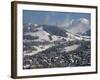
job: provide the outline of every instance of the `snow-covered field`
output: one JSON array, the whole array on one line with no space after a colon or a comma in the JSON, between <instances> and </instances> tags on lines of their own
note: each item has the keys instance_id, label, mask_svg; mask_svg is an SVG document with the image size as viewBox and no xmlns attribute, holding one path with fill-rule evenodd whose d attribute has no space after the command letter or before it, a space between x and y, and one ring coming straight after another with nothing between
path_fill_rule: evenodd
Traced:
<instances>
[{"instance_id":1,"label":"snow-covered field","mask_svg":"<svg viewBox=\"0 0 100 80\"><path fill-rule=\"evenodd\" d=\"M29 55L33 55L38 53L39 52L44 51L49 48L54 46L54 44L49 44L51 45L47 45L41 46L43 45L37 46L32 46L38 50L33 50L32 53L24 53L24 56Z\"/></svg>"},{"instance_id":2,"label":"snow-covered field","mask_svg":"<svg viewBox=\"0 0 100 80\"><path fill-rule=\"evenodd\" d=\"M78 48L80 45L74 45L66 47L61 51L66 51L67 52L72 51Z\"/></svg>"},{"instance_id":3,"label":"snow-covered field","mask_svg":"<svg viewBox=\"0 0 100 80\"><path fill-rule=\"evenodd\" d=\"M49 33L45 31L44 31L42 27L38 28L35 29L39 31L33 32L29 32L24 35L36 36L40 38L36 41L40 41L45 40L49 41L49 36L48 38Z\"/></svg>"},{"instance_id":4,"label":"snow-covered field","mask_svg":"<svg viewBox=\"0 0 100 80\"><path fill-rule=\"evenodd\" d=\"M75 66L90 65L90 47L91 49L90 45L91 37L87 35L75 34L71 32L67 31L61 29L61 30L57 28L57 29L53 30L47 26L45 26L46 28L45 30L43 26L41 26L34 24L34 26L30 27L24 32L23 47L23 66L24 64L23 68L26 69L41 68L56 67L60 67ZM71 30L75 30L77 31L79 30L75 28L75 29L72 28ZM84 63L84 58L87 61L85 62ZM82 55L83 54L87 55L86 56ZM80 50L81 52L82 54L80 54ZM86 29L85 27L84 31ZM84 54L86 53L88 53L88 54ZM61 34L59 33L62 32ZM71 56L72 55L74 56Z\"/></svg>"},{"instance_id":5,"label":"snow-covered field","mask_svg":"<svg viewBox=\"0 0 100 80\"><path fill-rule=\"evenodd\" d=\"M44 28L42 26L34 29L38 31L34 32L28 32L23 35L29 36L27 35L31 36L35 37L35 36L39 38L37 39L32 40L24 39L23 41L24 43L28 43L36 41L37 42L45 42L46 41L51 42L49 44L45 45L39 45L37 46L33 45L33 47L37 50L33 50L31 53L27 53L27 51L25 52L24 50L24 55L33 55L39 52L44 51L49 48L54 46L56 45L52 42L56 41L60 41L64 39L65 41L66 39L66 42L70 41L81 40L90 41L90 36L85 36L75 35L69 32L67 32L65 33L69 36L66 37L54 35L50 35L49 33L42 29ZM66 51L66 52L74 50L78 48L80 46L75 44L74 45L68 46L67 46L61 51ZM50 40L49 35L52 37L52 40Z\"/></svg>"}]
</instances>

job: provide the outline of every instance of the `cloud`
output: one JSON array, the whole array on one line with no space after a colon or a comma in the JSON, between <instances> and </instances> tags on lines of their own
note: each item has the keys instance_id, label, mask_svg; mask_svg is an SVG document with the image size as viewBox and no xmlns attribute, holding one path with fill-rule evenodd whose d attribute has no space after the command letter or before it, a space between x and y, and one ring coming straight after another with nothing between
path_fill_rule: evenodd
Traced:
<instances>
[{"instance_id":1,"label":"cloud","mask_svg":"<svg viewBox=\"0 0 100 80\"><path fill-rule=\"evenodd\" d=\"M50 22L51 16L50 15L46 15L44 20L44 24L48 24L49 20Z\"/></svg>"},{"instance_id":2,"label":"cloud","mask_svg":"<svg viewBox=\"0 0 100 80\"><path fill-rule=\"evenodd\" d=\"M69 26L71 21L69 19L65 19L64 21L59 24L59 26L64 27L68 27Z\"/></svg>"},{"instance_id":3,"label":"cloud","mask_svg":"<svg viewBox=\"0 0 100 80\"><path fill-rule=\"evenodd\" d=\"M90 28L88 27L90 27L90 23L88 19L84 18L80 18L78 19L74 20L76 19L74 19L71 24L71 26L82 26Z\"/></svg>"},{"instance_id":4,"label":"cloud","mask_svg":"<svg viewBox=\"0 0 100 80\"><path fill-rule=\"evenodd\" d=\"M79 21L84 24L89 24L89 20L85 18L80 18Z\"/></svg>"},{"instance_id":5,"label":"cloud","mask_svg":"<svg viewBox=\"0 0 100 80\"><path fill-rule=\"evenodd\" d=\"M79 18L81 19L75 19L77 20L74 19L67 29L70 31L68 32L75 33L83 33L88 30L90 29L90 23L88 19L84 18Z\"/></svg>"},{"instance_id":6,"label":"cloud","mask_svg":"<svg viewBox=\"0 0 100 80\"><path fill-rule=\"evenodd\" d=\"M45 15L44 24L52 25L57 23L53 21L52 23L52 21L53 18L56 14L56 12L50 12L49 14Z\"/></svg>"},{"instance_id":7,"label":"cloud","mask_svg":"<svg viewBox=\"0 0 100 80\"><path fill-rule=\"evenodd\" d=\"M65 16L64 20L59 23L59 27L66 27L66 28L72 23L73 19L72 18L71 20L69 15L65 15Z\"/></svg>"}]
</instances>

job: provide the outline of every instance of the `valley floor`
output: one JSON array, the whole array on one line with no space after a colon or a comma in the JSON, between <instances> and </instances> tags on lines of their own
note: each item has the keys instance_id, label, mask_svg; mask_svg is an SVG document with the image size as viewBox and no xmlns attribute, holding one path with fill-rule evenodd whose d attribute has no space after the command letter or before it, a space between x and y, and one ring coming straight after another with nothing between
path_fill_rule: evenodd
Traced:
<instances>
[{"instance_id":1,"label":"valley floor","mask_svg":"<svg viewBox=\"0 0 100 80\"><path fill-rule=\"evenodd\" d=\"M64 67L68 67L83 66L90 66L91 64L91 48L90 41L78 40L76 41L59 41L52 44L45 45L44 47L42 46L40 47L42 47L40 50L39 46L36 51L34 51L31 53L24 53L23 56L23 69L32 69L45 68L49 68Z\"/></svg>"}]
</instances>

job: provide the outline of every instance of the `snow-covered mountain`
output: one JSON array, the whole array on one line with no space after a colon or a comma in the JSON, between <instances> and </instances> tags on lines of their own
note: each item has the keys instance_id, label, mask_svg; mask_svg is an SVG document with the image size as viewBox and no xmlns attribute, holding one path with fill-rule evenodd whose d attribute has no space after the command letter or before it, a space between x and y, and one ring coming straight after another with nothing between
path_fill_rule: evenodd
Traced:
<instances>
[{"instance_id":1,"label":"snow-covered mountain","mask_svg":"<svg viewBox=\"0 0 100 80\"><path fill-rule=\"evenodd\" d=\"M40 41L44 40L49 41L49 37L48 37L50 34L48 32L44 31L42 26L39 27L34 29L35 32L28 32L24 34L25 36L38 37L37 39L33 39L39 41Z\"/></svg>"},{"instance_id":2,"label":"snow-covered mountain","mask_svg":"<svg viewBox=\"0 0 100 80\"><path fill-rule=\"evenodd\" d=\"M74 40L82 40L83 38L82 34L83 35L84 34L86 36L88 32L89 35L89 30L84 33L80 33L79 35L79 33L80 29L78 32L78 34L76 34L76 31L74 34L73 29L77 30L75 29L77 28L72 27L72 29L68 29L68 31L65 30L56 26L41 25L36 24L32 24L28 26L28 24L26 29L25 27L24 37L25 39L30 40L38 41L43 42L47 41L51 42L61 40L71 41ZM77 29L79 27L78 25ZM85 40L85 37L84 38Z\"/></svg>"},{"instance_id":3,"label":"snow-covered mountain","mask_svg":"<svg viewBox=\"0 0 100 80\"><path fill-rule=\"evenodd\" d=\"M89 59L90 56L87 55L90 53L90 47L91 49L90 42L90 30L84 31L84 33L79 33L79 31L73 33L73 26L72 29L71 28L72 32L71 31L67 31L67 29L62 29L61 27L55 26L46 25L30 24L24 24L23 33L23 64L24 64L23 68L26 69L37 68L44 67L46 63L47 64L49 64L45 66L47 67L49 66L51 69L51 66L54 66L54 64L60 64L60 68L61 66L63 67L70 66L77 65L76 59L77 60L82 61L82 59L86 58L87 62L85 62L86 63L90 63L88 59ZM80 66L81 65L85 65L84 62L81 64L80 62ZM70 64L67 62L65 61L69 61L72 63ZM84 57L85 56L81 54L86 54L86 56ZM58 67L59 67L59 65L55 65ZM75 58L75 62L74 60ZM76 27L77 29L77 26ZM59 60L61 61L58 61ZM31 64L33 65L30 65Z\"/></svg>"}]
</instances>

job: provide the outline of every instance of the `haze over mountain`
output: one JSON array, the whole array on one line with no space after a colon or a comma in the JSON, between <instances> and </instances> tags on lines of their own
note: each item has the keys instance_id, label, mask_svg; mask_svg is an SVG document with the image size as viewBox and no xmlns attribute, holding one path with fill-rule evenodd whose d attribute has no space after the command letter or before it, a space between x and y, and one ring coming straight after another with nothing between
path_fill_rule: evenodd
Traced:
<instances>
[{"instance_id":1,"label":"haze over mountain","mask_svg":"<svg viewBox=\"0 0 100 80\"><path fill-rule=\"evenodd\" d=\"M83 13L65 12L47 11L39 11L27 10L23 10L23 69L27 69L42 68L50 68L61 67L65 67L84 66L90 66L91 64L91 29L90 25L91 15L88 13Z\"/></svg>"},{"instance_id":2,"label":"haze over mountain","mask_svg":"<svg viewBox=\"0 0 100 80\"><path fill-rule=\"evenodd\" d=\"M87 19L83 18L79 18L81 19L73 20L71 21L69 25L62 27L63 28L67 30L65 31L68 31L74 34L80 33L84 33L89 30L90 30L90 23Z\"/></svg>"},{"instance_id":3,"label":"haze over mountain","mask_svg":"<svg viewBox=\"0 0 100 80\"><path fill-rule=\"evenodd\" d=\"M68 40L75 40L76 39L81 40L84 35L86 37L83 37L87 39L88 35L89 37L91 33L90 34L90 29L88 20L87 20L83 18L76 21L73 21L72 24L67 27L68 28L61 27L54 25L55 26L51 25L41 25L30 23L24 24L24 30L23 28L24 32L24 38L31 38L38 41L54 41L63 39Z\"/></svg>"},{"instance_id":4,"label":"haze over mountain","mask_svg":"<svg viewBox=\"0 0 100 80\"><path fill-rule=\"evenodd\" d=\"M83 66L90 65L90 35L90 30L87 31L83 33L81 33L77 35L77 33L72 33L68 31L66 30L68 29L63 29L55 25L54 26L48 25L41 25L29 23L30 24L24 24L23 33L23 66L24 64L23 68L25 69L42 68L50 68L59 67L76 66ZM78 63L76 62L77 60L82 62ZM72 61L69 63L65 61L67 61ZM72 54L75 57L71 57ZM56 62L54 62L58 60L60 61ZM70 57L65 57L65 56L69 56ZM74 58L76 57L77 59ZM85 63L84 61L85 59ZM84 56L85 55L87 56Z\"/></svg>"}]
</instances>

